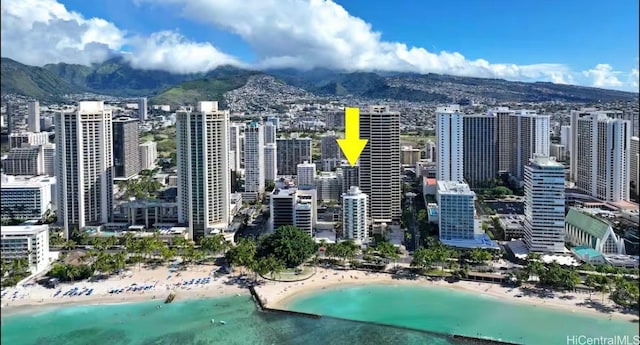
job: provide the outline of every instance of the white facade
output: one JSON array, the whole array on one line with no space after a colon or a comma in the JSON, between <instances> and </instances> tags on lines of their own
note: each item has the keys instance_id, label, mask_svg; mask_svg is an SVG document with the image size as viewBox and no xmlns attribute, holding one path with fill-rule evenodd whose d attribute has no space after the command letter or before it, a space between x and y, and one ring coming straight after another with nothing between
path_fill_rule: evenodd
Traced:
<instances>
[{"instance_id":1,"label":"white facade","mask_svg":"<svg viewBox=\"0 0 640 345\"><path fill-rule=\"evenodd\" d=\"M271 217L269 223L270 230L273 231L281 226L294 225L307 233L311 236L317 220L317 195L315 189L305 190L298 189L294 187L276 188L270 196L270 213Z\"/></svg>"},{"instance_id":2,"label":"white facade","mask_svg":"<svg viewBox=\"0 0 640 345\"><path fill-rule=\"evenodd\" d=\"M48 225L28 225L26 226L2 226L0 229L2 259L10 261L17 259L28 259L30 273L35 274L43 271L49 266L49 229Z\"/></svg>"},{"instance_id":3,"label":"white facade","mask_svg":"<svg viewBox=\"0 0 640 345\"><path fill-rule=\"evenodd\" d=\"M178 187L178 204L179 222L189 224L190 238L196 239L217 231L223 231L227 228L230 218L230 170L228 165L229 131L229 112L218 110L218 102L199 102L196 111L178 111L176 115Z\"/></svg>"},{"instance_id":4,"label":"white facade","mask_svg":"<svg viewBox=\"0 0 640 345\"><path fill-rule=\"evenodd\" d=\"M140 165L141 170L153 170L156 166L156 162L158 158L157 147L157 143L153 141L149 141L143 143L139 145Z\"/></svg>"},{"instance_id":5,"label":"white facade","mask_svg":"<svg viewBox=\"0 0 640 345\"><path fill-rule=\"evenodd\" d=\"M265 145L264 150L264 179L267 181L274 181L277 176L277 145L274 143L270 143Z\"/></svg>"},{"instance_id":6,"label":"white facade","mask_svg":"<svg viewBox=\"0 0 640 345\"><path fill-rule=\"evenodd\" d=\"M323 202L336 202L340 199L342 192L342 181L340 177L337 173L333 172L321 172L316 178L316 187L318 199Z\"/></svg>"},{"instance_id":7,"label":"white facade","mask_svg":"<svg viewBox=\"0 0 640 345\"><path fill-rule=\"evenodd\" d=\"M265 187L264 160L264 128L259 122L252 122L245 127L244 138L244 171L245 183L244 187L245 193L253 193L253 200L255 200L264 194Z\"/></svg>"},{"instance_id":8,"label":"white facade","mask_svg":"<svg viewBox=\"0 0 640 345\"><path fill-rule=\"evenodd\" d=\"M475 193L471 190L467 184L459 181L437 181L438 188L437 193L438 208L439 238L446 241L457 240L473 240L479 232L475 220L475 210L474 205Z\"/></svg>"},{"instance_id":9,"label":"white facade","mask_svg":"<svg viewBox=\"0 0 640 345\"><path fill-rule=\"evenodd\" d=\"M24 145L43 145L49 142L49 132L40 132L36 133L30 132L20 132L16 133L11 133L9 137L9 148L18 148Z\"/></svg>"},{"instance_id":10,"label":"white facade","mask_svg":"<svg viewBox=\"0 0 640 345\"><path fill-rule=\"evenodd\" d=\"M54 208L56 178L43 176L27 178L21 178L13 176L2 175L1 192L0 205L1 203L1 215L2 219L19 219L28 220L41 219L46 212Z\"/></svg>"},{"instance_id":11,"label":"white facade","mask_svg":"<svg viewBox=\"0 0 640 345\"><path fill-rule=\"evenodd\" d=\"M601 200L616 202L629 199L629 190L631 130L629 121L609 118L605 114L598 113L582 117L577 120L576 155L571 155L578 161L570 163L576 166L575 177L576 187Z\"/></svg>"},{"instance_id":12,"label":"white facade","mask_svg":"<svg viewBox=\"0 0 640 345\"><path fill-rule=\"evenodd\" d=\"M297 165L297 185L307 187L315 185L316 167L315 163L309 163L305 161L305 162Z\"/></svg>"},{"instance_id":13,"label":"white facade","mask_svg":"<svg viewBox=\"0 0 640 345\"><path fill-rule=\"evenodd\" d=\"M564 232L565 218L565 183L564 166L550 157L538 156L530 161L530 164L525 167L525 189L524 210L525 214L524 231L524 241L531 252L556 253L564 252L565 236Z\"/></svg>"},{"instance_id":14,"label":"white facade","mask_svg":"<svg viewBox=\"0 0 640 345\"><path fill-rule=\"evenodd\" d=\"M460 107L455 105L444 107L438 107L436 111L436 126L437 148L436 152L437 156L437 179L445 181L464 181L463 156L464 149L463 146L463 115L460 111Z\"/></svg>"},{"instance_id":15,"label":"white facade","mask_svg":"<svg viewBox=\"0 0 640 345\"><path fill-rule=\"evenodd\" d=\"M31 132L36 133L40 132L40 107L38 101L28 101L28 117L27 121L28 125L28 131Z\"/></svg>"},{"instance_id":16,"label":"white facade","mask_svg":"<svg viewBox=\"0 0 640 345\"><path fill-rule=\"evenodd\" d=\"M565 146L565 149L566 147L568 152L569 150L570 144L572 140L571 139L571 126L566 125L562 125L564 126L561 126L560 135L560 144Z\"/></svg>"},{"instance_id":17,"label":"white facade","mask_svg":"<svg viewBox=\"0 0 640 345\"><path fill-rule=\"evenodd\" d=\"M114 168L112 144L112 111L105 108L103 101L88 101L79 103L75 113L59 113L55 115L56 137L56 159L55 167L58 187L57 192L57 212L58 220L64 228L67 239L73 228L81 229L87 226L100 225L110 221L113 205L113 172Z\"/></svg>"},{"instance_id":18,"label":"white facade","mask_svg":"<svg viewBox=\"0 0 640 345\"><path fill-rule=\"evenodd\" d=\"M357 243L367 243L369 238L367 211L367 202L368 196L361 192L359 188L354 186L350 188L349 192L342 194L342 221L343 233L346 238L353 240Z\"/></svg>"},{"instance_id":19,"label":"white facade","mask_svg":"<svg viewBox=\"0 0 640 345\"><path fill-rule=\"evenodd\" d=\"M240 160L241 148L241 127L239 124L231 123L229 126L229 145L230 159L231 164L230 169L236 171L240 170L240 166L241 158Z\"/></svg>"}]
</instances>

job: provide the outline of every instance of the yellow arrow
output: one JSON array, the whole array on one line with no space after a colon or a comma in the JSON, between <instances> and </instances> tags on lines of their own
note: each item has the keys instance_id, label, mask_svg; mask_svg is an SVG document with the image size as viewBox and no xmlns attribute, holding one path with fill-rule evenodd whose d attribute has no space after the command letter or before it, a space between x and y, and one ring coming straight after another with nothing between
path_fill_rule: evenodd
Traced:
<instances>
[{"instance_id":1,"label":"yellow arrow","mask_svg":"<svg viewBox=\"0 0 640 345\"><path fill-rule=\"evenodd\" d=\"M359 158L368 141L367 139L360 139L359 130L359 108L345 108L345 139L336 139L343 153L351 166L354 167Z\"/></svg>"}]
</instances>

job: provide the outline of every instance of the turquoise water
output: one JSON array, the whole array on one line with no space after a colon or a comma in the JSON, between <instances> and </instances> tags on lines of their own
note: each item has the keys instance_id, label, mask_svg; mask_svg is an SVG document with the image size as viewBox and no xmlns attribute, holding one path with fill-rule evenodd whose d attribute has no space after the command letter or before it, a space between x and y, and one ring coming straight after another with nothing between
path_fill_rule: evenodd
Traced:
<instances>
[{"instance_id":1,"label":"turquoise water","mask_svg":"<svg viewBox=\"0 0 640 345\"><path fill-rule=\"evenodd\" d=\"M415 331L402 330L383 326L325 318L319 319L258 312L251 298L246 296L235 296L222 298L186 301L177 301L158 310L159 302L100 306L69 307L39 312L28 315L15 315L2 318L1 341L3 345L202 345L216 344L236 345L316 345L351 345L360 344L375 345L398 344L416 345L431 344L455 344L444 338ZM226 325L210 323L212 318L227 321Z\"/></svg>"},{"instance_id":2,"label":"turquoise water","mask_svg":"<svg viewBox=\"0 0 640 345\"><path fill-rule=\"evenodd\" d=\"M504 302L491 296L478 296L465 292L442 288L427 288L403 286L368 286L342 288L335 290L325 290L321 293L298 297L288 303L286 309L349 319L387 324L443 333L484 337L525 344L566 344L567 335L594 337L606 336L638 335L638 323L628 321L610 320L605 316L586 315L581 313L569 313L559 310Z\"/></svg>"},{"instance_id":3,"label":"turquoise water","mask_svg":"<svg viewBox=\"0 0 640 345\"><path fill-rule=\"evenodd\" d=\"M179 300L167 306L159 302L71 307L34 311L2 318L1 344L20 345L205 345L211 344L240 345L342 345L381 345L391 344L414 345L463 344L444 336L374 324L330 318L313 319L297 316L258 312L249 296L235 296L222 298L195 300ZM438 332L498 338L524 344L566 344L566 335L638 335L637 323L618 321L527 306L503 303L499 300L446 289L394 286L363 286L328 290L292 300L289 307L294 310L356 320L376 322ZM210 323L212 319L227 321L226 325Z\"/></svg>"}]
</instances>

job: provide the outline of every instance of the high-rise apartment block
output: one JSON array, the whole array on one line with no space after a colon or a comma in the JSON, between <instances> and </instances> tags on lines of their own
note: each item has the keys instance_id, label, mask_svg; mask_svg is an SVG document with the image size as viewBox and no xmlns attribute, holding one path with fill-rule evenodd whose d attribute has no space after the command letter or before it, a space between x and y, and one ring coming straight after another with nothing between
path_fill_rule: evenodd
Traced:
<instances>
[{"instance_id":1,"label":"high-rise apartment block","mask_svg":"<svg viewBox=\"0 0 640 345\"><path fill-rule=\"evenodd\" d=\"M277 145L274 143L269 143L264 146L264 177L265 181L274 181L277 176Z\"/></svg>"},{"instance_id":2,"label":"high-rise apartment block","mask_svg":"<svg viewBox=\"0 0 640 345\"><path fill-rule=\"evenodd\" d=\"M317 208L316 203L317 197L315 189L307 190L303 190L293 187L276 188L270 196L270 212L271 218L270 223L270 227L274 230L282 226L292 225L297 227L311 236L313 235L313 229L316 225L317 213Z\"/></svg>"},{"instance_id":3,"label":"high-rise apartment block","mask_svg":"<svg viewBox=\"0 0 640 345\"><path fill-rule=\"evenodd\" d=\"M385 223L399 222L401 217L401 207L402 189L400 153L400 113L391 111L385 106L372 106L360 110L360 138L369 140L359 159L360 179L359 189L369 196L369 215L373 222L378 224Z\"/></svg>"},{"instance_id":4,"label":"high-rise apartment block","mask_svg":"<svg viewBox=\"0 0 640 345\"><path fill-rule=\"evenodd\" d=\"M341 179L342 189L342 193L347 193L352 186L359 186L360 182L359 166L357 165L353 166L353 167L348 164L343 164L336 172Z\"/></svg>"},{"instance_id":5,"label":"high-rise apartment block","mask_svg":"<svg viewBox=\"0 0 640 345\"><path fill-rule=\"evenodd\" d=\"M634 187L633 191L637 197L640 195L640 150L639 137L635 136L630 139L630 186Z\"/></svg>"},{"instance_id":6,"label":"high-rise apartment block","mask_svg":"<svg viewBox=\"0 0 640 345\"><path fill-rule=\"evenodd\" d=\"M28 118L27 116L28 130L30 132L36 133L40 132L40 107L38 101L29 101L28 104Z\"/></svg>"},{"instance_id":7,"label":"high-rise apartment block","mask_svg":"<svg viewBox=\"0 0 640 345\"><path fill-rule=\"evenodd\" d=\"M463 148L463 158L464 178L471 188L475 188L487 186L489 182L495 178L497 174L496 163L496 148L497 124L496 117L492 115L465 115L463 119Z\"/></svg>"},{"instance_id":8,"label":"high-rise apartment block","mask_svg":"<svg viewBox=\"0 0 640 345\"><path fill-rule=\"evenodd\" d=\"M264 193L265 188L264 144L264 126L255 120L245 126L244 138L244 142L245 170L244 168L245 184L243 198L252 201L259 199Z\"/></svg>"},{"instance_id":9,"label":"high-rise apartment block","mask_svg":"<svg viewBox=\"0 0 640 345\"><path fill-rule=\"evenodd\" d=\"M323 171L330 171L334 170L338 165L339 167L342 157L342 153L340 148L337 142L338 137L335 132L329 131L321 137L321 162Z\"/></svg>"},{"instance_id":10,"label":"high-rise apartment block","mask_svg":"<svg viewBox=\"0 0 640 345\"><path fill-rule=\"evenodd\" d=\"M113 207L113 166L112 111L106 108L103 101L85 101L79 102L75 112L62 112L55 115L56 137L56 155L55 166L57 181L57 212L58 220L64 228L66 238L75 227L81 230L87 226L101 225L110 221Z\"/></svg>"},{"instance_id":11,"label":"high-rise apartment block","mask_svg":"<svg viewBox=\"0 0 640 345\"><path fill-rule=\"evenodd\" d=\"M29 146L23 145L22 147L16 148L12 148L7 155L6 159L2 160L3 172L8 175L25 175L36 176L45 174L44 150L43 145L33 145Z\"/></svg>"},{"instance_id":12,"label":"high-rise apartment block","mask_svg":"<svg viewBox=\"0 0 640 345\"><path fill-rule=\"evenodd\" d=\"M139 121L146 121L148 118L148 110L147 99L148 98L144 97L138 100L138 117Z\"/></svg>"},{"instance_id":13,"label":"high-rise apartment block","mask_svg":"<svg viewBox=\"0 0 640 345\"><path fill-rule=\"evenodd\" d=\"M36 133L30 132L19 132L15 133L11 133L9 136L9 148L18 148L24 145L43 145L49 143L49 133L45 132L40 132Z\"/></svg>"},{"instance_id":14,"label":"high-rise apartment block","mask_svg":"<svg viewBox=\"0 0 640 345\"><path fill-rule=\"evenodd\" d=\"M277 148L277 161L278 175L297 175L297 165L306 161L308 162L312 162L312 138L300 138L293 136L290 138L276 138Z\"/></svg>"},{"instance_id":15,"label":"high-rise apartment block","mask_svg":"<svg viewBox=\"0 0 640 345\"><path fill-rule=\"evenodd\" d=\"M463 181L464 177L463 164L463 156L464 152L463 143L463 116L458 105L443 107L438 107L436 112L437 162L437 179L447 181Z\"/></svg>"},{"instance_id":16,"label":"high-rise apartment block","mask_svg":"<svg viewBox=\"0 0 640 345\"><path fill-rule=\"evenodd\" d=\"M264 139L264 143L265 145L270 144L275 144L276 142L277 132L276 125L271 122L265 122L264 126L263 127Z\"/></svg>"},{"instance_id":17,"label":"high-rise apartment block","mask_svg":"<svg viewBox=\"0 0 640 345\"><path fill-rule=\"evenodd\" d=\"M525 167L524 176L524 186L525 190L524 207L525 214L524 231L524 241L531 252L559 253L564 252L565 204L565 177L564 166L547 156L537 156Z\"/></svg>"},{"instance_id":18,"label":"high-rise apartment block","mask_svg":"<svg viewBox=\"0 0 640 345\"><path fill-rule=\"evenodd\" d=\"M50 176L55 176L55 163L56 147L54 143L47 143L49 144L42 145L43 149L44 170L44 174Z\"/></svg>"},{"instance_id":19,"label":"high-rise apartment block","mask_svg":"<svg viewBox=\"0 0 640 345\"><path fill-rule=\"evenodd\" d=\"M241 144L241 140L242 136L241 125L233 123L231 123L229 127L229 142L230 164L230 169L234 171L239 171L240 167L241 157L240 159L242 149Z\"/></svg>"},{"instance_id":20,"label":"high-rise apartment block","mask_svg":"<svg viewBox=\"0 0 640 345\"><path fill-rule=\"evenodd\" d=\"M228 226L230 218L230 175L228 150L229 146L229 112L218 110L218 102L199 102L196 111L178 111L176 116L178 188L178 216L179 222L189 224L190 238L198 239L204 236L225 231Z\"/></svg>"},{"instance_id":21,"label":"high-rise apartment block","mask_svg":"<svg viewBox=\"0 0 640 345\"><path fill-rule=\"evenodd\" d=\"M316 166L314 163L304 162L297 165L297 186L307 188L313 188L315 185L316 170Z\"/></svg>"},{"instance_id":22,"label":"high-rise apartment block","mask_svg":"<svg viewBox=\"0 0 640 345\"><path fill-rule=\"evenodd\" d=\"M576 166L575 177L576 187L601 200L617 202L623 200L629 200L629 179L631 135L630 121L613 119L602 113L594 113L589 115L578 118L576 122L577 134L575 138L576 152L571 156L576 159L571 161L572 166Z\"/></svg>"},{"instance_id":23,"label":"high-rise apartment block","mask_svg":"<svg viewBox=\"0 0 640 345\"><path fill-rule=\"evenodd\" d=\"M121 178L128 179L136 175L140 172L139 126L139 120L134 118L122 117L112 119L113 129L113 148L114 174L116 178Z\"/></svg>"},{"instance_id":24,"label":"high-rise apartment block","mask_svg":"<svg viewBox=\"0 0 640 345\"><path fill-rule=\"evenodd\" d=\"M343 235L348 239L354 240L357 243L367 243L369 238L369 233L367 209L367 195L361 192L358 187L355 186L350 188L349 192L342 195L342 219Z\"/></svg>"},{"instance_id":25,"label":"high-rise apartment block","mask_svg":"<svg viewBox=\"0 0 640 345\"><path fill-rule=\"evenodd\" d=\"M157 143L153 141L148 141L139 145L140 165L140 170L151 170L156 168L156 162L158 158L157 147Z\"/></svg>"}]
</instances>

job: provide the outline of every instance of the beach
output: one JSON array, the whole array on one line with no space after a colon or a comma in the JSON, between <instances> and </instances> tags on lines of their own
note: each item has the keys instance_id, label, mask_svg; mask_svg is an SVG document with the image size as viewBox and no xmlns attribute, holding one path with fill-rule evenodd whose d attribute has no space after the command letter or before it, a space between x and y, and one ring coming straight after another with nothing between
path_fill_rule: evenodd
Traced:
<instances>
[{"instance_id":1,"label":"beach","mask_svg":"<svg viewBox=\"0 0 640 345\"><path fill-rule=\"evenodd\" d=\"M274 309L286 309L290 302L301 296L358 285L396 285L445 288L496 298L503 302L528 304L537 307L558 309L564 311L590 314L605 318L612 318L629 321L638 320L638 315L627 314L614 310L613 302L607 299L602 304L602 295L598 293L592 294L589 301L589 294L570 292L553 292L543 298L531 293L525 288L513 288L501 286L497 284L462 281L451 283L441 280L431 280L421 276L411 279L404 278L396 279L389 273L376 273L351 270L338 270L322 268L317 268L315 275L303 281L293 282L276 282L268 280L255 289L265 306ZM604 305L608 309L606 313L599 310L595 307Z\"/></svg>"},{"instance_id":2,"label":"beach","mask_svg":"<svg viewBox=\"0 0 640 345\"><path fill-rule=\"evenodd\" d=\"M25 284L25 286L10 288L3 290L1 301L1 307L3 315L19 313L37 308L68 305L89 305L140 302L154 300L164 300L172 290L176 292L176 299L190 299L225 296L240 294L248 294L248 290L240 285L241 281L232 281L237 277L227 276L214 277L212 273L220 267L213 265L194 265L178 271L172 271L166 266L160 266L154 269L132 267L129 271L93 282L86 281L62 283L56 288L52 289L35 284ZM82 295L70 296L64 296L65 292L75 290ZM114 290L123 291L116 293L109 293ZM195 283L199 278L202 283Z\"/></svg>"}]
</instances>

